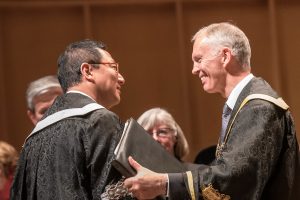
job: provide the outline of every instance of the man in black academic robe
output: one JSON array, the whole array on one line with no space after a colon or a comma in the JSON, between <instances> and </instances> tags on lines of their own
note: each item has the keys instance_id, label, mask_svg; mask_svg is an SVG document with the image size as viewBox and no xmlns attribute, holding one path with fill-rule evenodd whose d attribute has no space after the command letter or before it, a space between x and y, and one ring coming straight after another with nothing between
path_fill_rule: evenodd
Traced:
<instances>
[{"instance_id":1,"label":"man in black academic robe","mask_svg":"<svg viewBox=\"0 0 300 200\"><path fill-rule=\"evenodd\" d=\"M193 51L192 55L193 65L192 73L200 78L204 91L211 93L218 93L226 99L222 124L222 130L216 152L216 159L210 165L200 165L198 170L182 173L160 174L150 171L129 157L129 162L138 172L136 176L125 180L125 186L137 197L143 199L150 199L158 195L168 195L169 199L176 200L194 199L217 200L221 199L256 200L295 200L300 199L299 181L300 165L299 151L294 122L288 106L263 79L254 77L252 73L250 64L251 50L249 42L242 30L227 22L212 24L200 29L193 38Z\"/></svg>"},{"instance_id":2,"label":"man in black academic robe","mask_svg":"<svg viewBox=\"0 0 300 200\"><path fill-rule=\"evenodd\" d=\"M268 101L261 99L253 99L249 101L237 112L246 97L252 94L266 94L278 99L277 95L272 88L263 79L254 77L244 88L238 98L231 115L222 148L222 142L219 142L219 150L216 151L217 159L210 166L202 166L201 170L192 171L193 183L196 196L196 199L206 197L214 196L220 198L229 199L295 199L299 199L299 175L300 171L299 164L299 148L297 143L294 123L290 111L282 108ZM188 184L188 179L186 175L176 174L169 175L170 183L175 183L170 185L170 197L184 199L190 199L190 187L179 187L178 183L182 182Z\"/></svg>"},{"instance_id":3,"label":"man in black academic robe","mask_svg":"<svg viewBox=\"0 0 300 200\"><path fill-rule=\"evenodd\" d=\"M44 200L51 199L60 200L75 199L100 199L106 185L120 179L121 175L112 168L111 163L113 153L122 133L123 125L117 115L107 110L120 102L120 90L125 81L118 71L118 65L106 50L103 44L89 40L71 43L58 60L58 78L65 94L58 97L27 139L21 153L11 192L11 199L29 200L37 199Z\"/></svg>"}]
</instances>

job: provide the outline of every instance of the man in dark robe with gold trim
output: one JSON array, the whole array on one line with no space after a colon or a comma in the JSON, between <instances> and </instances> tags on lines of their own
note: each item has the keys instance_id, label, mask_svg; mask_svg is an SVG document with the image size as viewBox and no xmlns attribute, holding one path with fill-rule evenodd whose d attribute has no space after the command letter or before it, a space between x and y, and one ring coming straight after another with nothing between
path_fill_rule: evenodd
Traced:
<instances>
[{"instance_id":1,"label":"man in dark robe with gold trim","mask_svg":"<svg viewBox=\"0 0 300 200\"><path fill-rule=\"evenodd\" d=\"M219 23L210 25L199 30L193 37L193 51L192 55L193 65L192 73L198 76L203 85L203 89L209 93L220 93L226 100L224 107L227 113L222 120L222 129L216 153L216 159L210 165L200 165L198 170L182 173L158 174L143 167L130 157L129 162L138 172L136 176L125 180L125 185L138 199L150 199L158 195L165 195L172 199L180 200L191 199L206 199L210 200L221 199L256 200L260 199L281 200L293 200L300 199L299 192L300 192L299 177L300 170L299 163L299 151L294 122L288 106L270 86L267 82L260 78L255 77L251 72L250 58L251 54L250 44L245 34L237 27L228 23Z\"/></svg>"},{"instance_id":2,"label":"man in dark robe with gold trim","mask_svg":"<svg viewBox=\"0 0 300 200\"><path fill-rule=\"evenodd\" d=\"M100 199L106 185L116 181L121 178L120 174L112 168L111 163L113 153L122 133L123 125L117 115L108 110L120 102L121 86L126 82L119 72L117 64L102 43L90 40L84 40L70 44L58 59L58 78L64 92L62 96L58 97L26 140L21 155L11 191L11 199L29 200L38 199L42 200L53 199Z\"/></svg>"}]
</instances>

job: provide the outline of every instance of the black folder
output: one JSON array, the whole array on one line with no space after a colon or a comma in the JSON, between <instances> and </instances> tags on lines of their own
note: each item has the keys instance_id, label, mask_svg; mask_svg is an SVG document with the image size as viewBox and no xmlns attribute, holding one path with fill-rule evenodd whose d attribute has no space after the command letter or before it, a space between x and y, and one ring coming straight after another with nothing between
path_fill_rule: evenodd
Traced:
<instances>
[{"instance_id":1,"label":"black folder","mask_svg":"<svg viewBox=\"0 0 300 200\"><path fill-rule=\"evenodd\" d=\"M140 125L131 117L126 123L124 129L121 139L115 150L115 158L112 162L112 164L123 176L128 177L135 176L136 172L130 165L128 161L128 157L131 156L139 163L143 166L155 172L162 173L174 173L187 171L185 165L168 152L146 132L144 128Z\"/></svg>"}]
</instances>

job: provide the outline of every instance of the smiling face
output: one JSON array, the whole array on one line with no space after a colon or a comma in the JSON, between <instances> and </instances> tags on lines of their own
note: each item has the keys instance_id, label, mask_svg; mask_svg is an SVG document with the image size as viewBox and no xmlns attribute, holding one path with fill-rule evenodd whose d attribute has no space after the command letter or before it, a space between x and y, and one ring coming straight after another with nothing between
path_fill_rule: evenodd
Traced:
<instances>
[{"instance_id":1,"label":"smiling face","mask_svg":"<svg viewBox=\"0 0 300 200\"><path fill-rule=\"evenodd\" d=\"M223 61L222 63L223 55L221 49L213 48L213 45L208 45L203 38L197 38L194 42L192 55L193 65L192 74L197 75L200 79L202 83L204 91L211 93L218 93L223 94L225 90L225 85L226 72L225 67Z\"/></svg>"},{"instance_id":2,"label":"smiling face","mask_svg":"<svg viewBox=\"0 0 300 200\"><path fill-rule=\"evenodd\" d=\"M102 58L100 63L104 63L106 64L101 64L96 68L92 68L92 72L94 76L95 86L97 95L97 102L99 99L99 103L107 108L111 108L111 107L116 105L120 102L121 96L120 98L121 92L121 86L124 85L125 81L123 77L114 67L114 65L109 64L111 63L115 63L114 59L111 56L107 51L100 49L98 50L101 52Z\"/></svg>"}]
</instances>

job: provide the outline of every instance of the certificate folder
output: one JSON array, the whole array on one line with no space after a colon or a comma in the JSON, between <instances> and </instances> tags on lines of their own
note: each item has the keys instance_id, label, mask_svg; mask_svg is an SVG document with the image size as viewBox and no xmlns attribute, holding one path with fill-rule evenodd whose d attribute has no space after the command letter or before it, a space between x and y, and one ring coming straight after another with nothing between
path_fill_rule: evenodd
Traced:
<instances>
[{"instance_id":1,"label":"certificate folder","mask_svg":"<svg viewBox=\"0 0 300 200\"><path fill-rule=\"evenodd\" d=\"M130 165L128 161L128 157L131 156L139 163L144 167L156 172L161 173L171 173L182 172L187 171L185 167L181 162L168 152L146 132L143 127L136 122L132 117L126 122L122 136L119 143L116 148L114 153L116 158L112 162L112 164L123 176L128 177L135 176L136 172Z\"/></svg>"}]
</instances>

